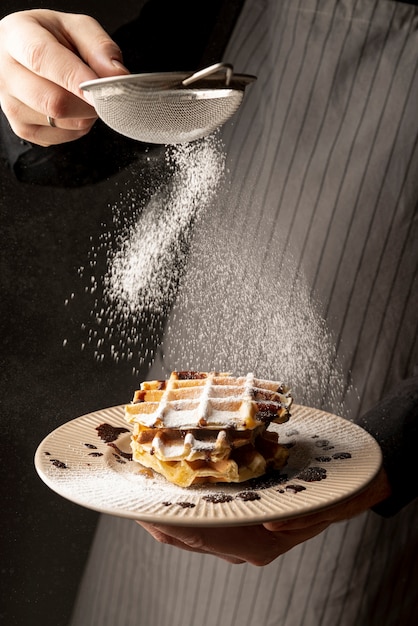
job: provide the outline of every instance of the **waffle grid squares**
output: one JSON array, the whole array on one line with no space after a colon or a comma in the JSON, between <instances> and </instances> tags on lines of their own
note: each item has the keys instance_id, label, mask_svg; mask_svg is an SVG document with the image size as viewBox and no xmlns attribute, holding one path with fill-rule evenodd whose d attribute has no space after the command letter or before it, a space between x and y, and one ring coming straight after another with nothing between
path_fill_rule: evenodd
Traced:
<instances>
[{"instance_id":1,"label":"waffle grid squares","mask_svg":"<svg viewBox=\"0 0 418 626\"><path fill-rule=\"evenodd\" d=\"M141 384L141 388L135 392L133 402L125 407L125 417L133 426L131 444L134 460L157 471L174 483L184 487L201 482L240 482L263 474L270 467L277 469L287 462L288 451L278 443L278 433L266 430L271 421L283 423L288 420L292 398L288 389L282 383L257 379L250 373L243 377L232 377L229 373L184 371L172 373L167 381L148 381Z\"/></svg>"}]
</instances>

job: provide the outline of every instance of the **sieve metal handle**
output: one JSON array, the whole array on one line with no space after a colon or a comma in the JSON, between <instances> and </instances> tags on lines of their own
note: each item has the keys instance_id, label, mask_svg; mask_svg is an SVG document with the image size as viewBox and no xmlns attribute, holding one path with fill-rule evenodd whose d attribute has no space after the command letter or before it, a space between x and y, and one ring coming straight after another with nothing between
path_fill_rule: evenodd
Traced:
<instances>
[{"instance_id":1,"label":"sieve metal handle","mask_svg":"<svg viewBox=\"0 0 418 626\"><path fill-rule=\"evenodd\" d=\"M182 81L182 85L187 86L203 78L205 78L213 74L221 71L225 71L225 85L228 86L231 80L233 73L233 67L231 64L223 63L217 63L210 66L192 74L192 75Z\"/></svg>"}]
</instances>

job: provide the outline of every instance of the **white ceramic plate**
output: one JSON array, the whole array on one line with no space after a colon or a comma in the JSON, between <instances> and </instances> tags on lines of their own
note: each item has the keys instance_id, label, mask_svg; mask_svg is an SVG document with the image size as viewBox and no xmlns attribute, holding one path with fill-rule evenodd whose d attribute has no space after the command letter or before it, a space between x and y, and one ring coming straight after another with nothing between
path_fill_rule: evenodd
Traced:
<instances>
[{"instance_id":1,"label":"white ceramic plate","mask_svg":"<svg viewBox=\"0 0 418 626\"><path fill-rule=\"evenodd\" d=\"M157 474L151 475L130 458L130 432L120 432L113 442L107 443L100 437L97 428L105 423L111 435L114 428L128 429L123 417L123 406L109 408L85 415L62 425L46 437L36 450L35 465L41 478L51 489L74 503L103 513L146 521L182 525L209 526L253 524L303 515L328 507L352 496L365 488L378 472L381 464L380 448L373 438L361 428L338 416L308 407L293 405L291 418L287 423L270 427L278 430L280 442L290 447L289 463L279 474L238 485L210 485L182 488L171 484Z\"/></svg>"}]
</instances>

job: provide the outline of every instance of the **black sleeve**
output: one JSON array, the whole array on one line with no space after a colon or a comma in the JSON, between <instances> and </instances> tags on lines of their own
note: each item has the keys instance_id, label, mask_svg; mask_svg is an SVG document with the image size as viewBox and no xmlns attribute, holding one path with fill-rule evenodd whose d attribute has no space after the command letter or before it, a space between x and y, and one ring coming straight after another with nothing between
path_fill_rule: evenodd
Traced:
<instances>
[{"instance_id":1,"label":"black sleeve","mask_svg":"<svg viewBox=\"0 0 418 626\"><path fill-rule=\"evenodd\" d=\"M416 477L416 446L418 438L418 376L404 381L399 385L378 404L356 421L375 438L381 447L383 455L383 465L387 473L392 490L392 495L385 501L372 509L377 513L386 517L392 516L418 496L418 481Z\"/></svg>"},{"instance_id":2,"label":"black sleeve","mask_svg":"<svg viewBox=\"0 0 418 626\"><path fill-rule=\"evenodd\" d=\"M145 157L150 151L158 149L162 146L143 144L119 135L99 120L87 135L75 141L48 147L43 147L26 142L15 135L0 108L0 156L17 179L24 184L70 188L98 182L113 175L134 161Z\"/></svg>"}]
</instances>

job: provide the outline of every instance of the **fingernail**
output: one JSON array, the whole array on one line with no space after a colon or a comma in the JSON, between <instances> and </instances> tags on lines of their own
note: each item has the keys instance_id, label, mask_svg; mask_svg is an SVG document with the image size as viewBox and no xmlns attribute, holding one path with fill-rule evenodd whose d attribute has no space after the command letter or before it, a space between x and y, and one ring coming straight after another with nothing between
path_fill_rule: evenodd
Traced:
<instances>
[{"instance_id":1,"label":"fingernail","mask_svg":"<svg viewBox=\"0 0 418 626\"><path fill-rule=\"evenodd\" d=\"M111 59L111 62L113 66L124 74L129 73L129 70L124 66L122 62L117 59Z\"/></svg>"}]
</instances>

